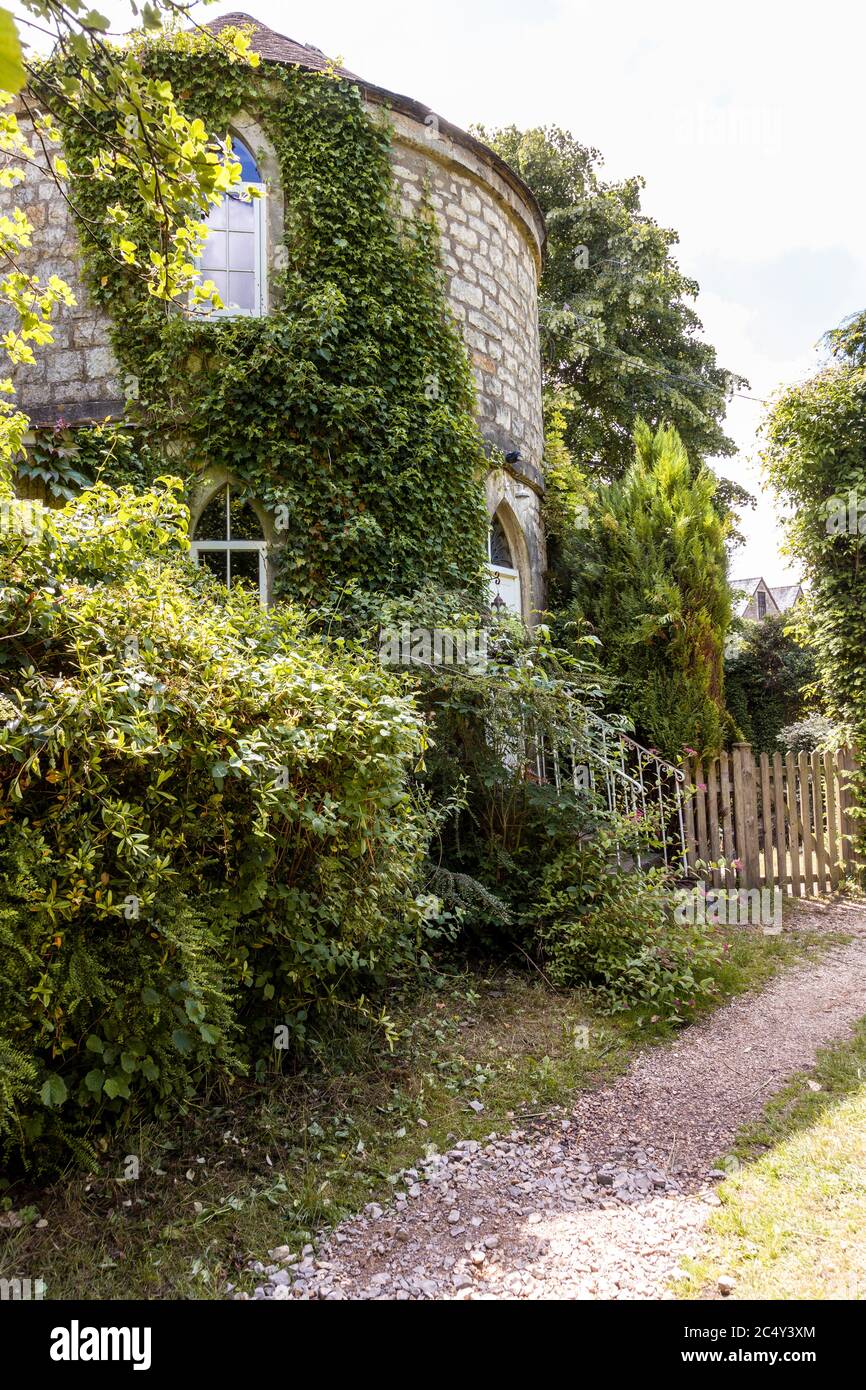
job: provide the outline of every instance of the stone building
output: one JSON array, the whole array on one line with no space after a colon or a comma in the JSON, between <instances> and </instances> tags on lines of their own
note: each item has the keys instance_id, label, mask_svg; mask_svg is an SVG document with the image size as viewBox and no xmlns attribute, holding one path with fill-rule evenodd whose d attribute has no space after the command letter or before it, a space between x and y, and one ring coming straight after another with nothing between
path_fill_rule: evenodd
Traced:
<instances>
[{"instance_id":1,"label":"stone building","mask_svg":"<svg viewBox=\"0 0 866 1390\"><path fill-rule=\"evenodd\" d=\"M790 585L773 587L769 586L761 576L736 579L730 581L731 588L735 596L734 610L738 617L761 622L768 616L779 615L786 612L803 597L803 586L798 583Z\"/></svg>"},{"instance_id":2,"label":"stone building","mask_svg":"<svg viewBox=\"0 0 866 1390\"><path fill-rule=\"evenodd\" d=\"M545 601L545 547L541 519L543 434L537 296L545 233L543 217L532 192L496 153L413 99L384 90L343 69L337 70L357 83L368 109L386 113L393 127L392 163L404 210L410 214L425 194L434 208L441 232L441 252L450 307L461 329L475 376L480 429L487 444L501 452L505 464L490 470L485 482L490 528L490 567L497 600L529 622ZM127 392L112 354L107 316L91 304L83 281L72 215L52 180L33 178L13 193L34 225L36 248L27 267L45 277L55 272L73 288L78 304L59 313L54 346L38 353L36 365L19 369L14 376L21 406L36 425L52 425L59 417L71 424L122 416ZM268 191L249 226L237 230L250 241L248 285L236 278L241 313L267 313L267 276L281 245L283 207L276 157L265 132L249 112L238 111L232 122L231 133L244 162L244 177L265 182ZM209 25L215 33L228 26L253 26L252 48L268 61L322 70L329 62L320 50L294 42L244 14L232 12ZM193 499L193 531L213 496L213 489ZM216 261L207 270L208 278L219 278Z\"/></svg>"}]
</instances>

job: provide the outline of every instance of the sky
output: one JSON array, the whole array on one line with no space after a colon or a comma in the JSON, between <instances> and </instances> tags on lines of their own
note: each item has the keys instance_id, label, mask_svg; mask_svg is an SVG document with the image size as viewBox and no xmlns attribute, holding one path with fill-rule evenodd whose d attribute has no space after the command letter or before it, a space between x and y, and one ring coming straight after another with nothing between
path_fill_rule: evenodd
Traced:
<instances>
[{"instance_id":1,"label":"sky","mask_svg":"<svg viewBox=\"0 0 866 1390\"><path fill-rule=\"evenodd\" d=\"M779 548L782 541L771 492L761 485L758 432L769 400L780 387L807 378L821 362L821 334L866 304L866 182L863 178L862 58L866 36L866 6L827 0L817 9L798 0L729 0L725 6L672 0L443 0L292 0L246 0L247 12L281 33L318 47L376 85L414 97L457 125L560 125L603 154L605 178L643 175L645 212L680 234L676 254L682 269L700 283L697 310L721 366L749 378L748 397L730 403L726 428L740 452L720 466L758 496L758 508L741 517L748 544L734 553L734 576L763 575L771 585L799 577ZM237 4L196 5L194 15L204 20L237 10ZM96 7L118 20L128 7L105 0Z\"/></svg>"}]
</instances>

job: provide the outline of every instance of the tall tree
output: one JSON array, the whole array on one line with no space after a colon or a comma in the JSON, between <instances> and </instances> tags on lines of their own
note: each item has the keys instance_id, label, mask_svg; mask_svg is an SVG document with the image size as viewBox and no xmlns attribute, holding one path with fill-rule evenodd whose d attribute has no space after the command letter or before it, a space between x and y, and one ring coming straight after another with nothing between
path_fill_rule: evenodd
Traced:
<instances>
[{"instance_id":1,"label":"tall tree","mask_svg":"<svg viewBox=\"0 0 866 1390\"><path fill-rule=\"evenodd\" d=\"M725 525L714 505L716 480L704 467L695 476L681 438L672 426L653 430L641 420L635 428L633 461L622 479L610 485L596 484L588 499L585 524L569 532L563 544L561 574L567 577L570 617L584 621L600 640L601 660L614 683L614 700L631 718L640 736L673 759L689 747L703 754L717 752L724 738L723 652L732 611L726 574Z\"/></svg>"},{"instance_id":2,"label":"tall tree","mask_svg":"<svg viewBox=\"0 0 866 1390\"><path fill-rule=\"evenodd\" d=\"M788 549L802 564L809 592L800 626L815 652L826 713L866 748L866 363L864 359L864 322L862 314L828 335L836 359L811 379L786 391L774 405L766 422L764 459L771 482L789 511L786 526ZM866 805L866 787L860 774L861 804Z\"/></svg>"},{"instance_id":3,"label":"tall tree","mask_svg":"<svg viewBox=\"0 0 866 1390\"><path fill-rule=\"evenodd\" d=\"M585 470L613 478L623 475L631 460L633 427L638 416L657 426L666 421L676 428L696 470L708 456L734 454L735 446L721 428L729 395L748 382L718 366L714 348L700 337L702 325L690 302L698 293L698 284L682 273L672 255L677 233L663 228L641 210L641 177L608 184L599 177L600 155L557 127L524 131L513 128L478 132L529 183L547 219L548 237L540 294L540 327L545 384L571 404L563 443ZM724 482L720 496L739 505L749 497L735 484Z\"/></svg>"}]
</instances>

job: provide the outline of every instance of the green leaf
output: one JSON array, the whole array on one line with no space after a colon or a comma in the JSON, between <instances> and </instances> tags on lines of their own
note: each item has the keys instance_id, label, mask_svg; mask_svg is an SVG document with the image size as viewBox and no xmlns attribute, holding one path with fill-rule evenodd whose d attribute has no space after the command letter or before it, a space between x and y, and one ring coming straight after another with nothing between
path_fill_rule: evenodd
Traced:
<instances>
[{"instance_id":1,"label":"green leaf","mask_svg":"<svg viewBox=\"0 0 866 1390\"><path fill-rule=\"evenodd\" d=\"M128 1083L122 1075L116 1074L105 1080L103 1088L106 1095L113 1099L118 1097L129 1098L130 1094Z\"/></svg>"},{"instance_id":2,"label":"green leaf","mask_svg":"<svg viewBox=\"0 0 866 1390\"><path fill-rule=\"evenodd\" d=\"M59 1107L66 1101L68 1093L66 1085L62 1078L55 1074L50 1074L40 1090L40 1097L44 1105L50 1108Z\"/></svg>"},{"instance_id":3,"label":"green leaf","mask_svg":"<svg viewBox=\"0 0 866 1390\"><path fill-rule=\"evenodd\" d=\"M99 32L106 32L110 27L110 22L108 18L95 10L90 10L80 22L84 28Z\"/></svg>"},{"instance_id":4,"label":"green leaf","mask_svg":"<svg viewBox=\"0 0 866 1390\"><path fill-rule=\"evenodd\" d=\"M193 1037L188 1031L178 1028L173 1031L172 1038L174 1045L181 1053L186 1054L190 1053L193 1049L194 1041Z\"/></svg>"},{"instance_id":5,"label":"green leaf","mask_svg":"<svg viewBox=\"0 0 866 1390\"><path fill-rule=\"evenodd\" d=\"M94 1069L87 1073L84 1079L85 1088L97 1094L102 1091L105 1080L105 1075L103 1071L98 1069Z\"/></svg>"},{"instance_id":6,"label":"green leaf","mask_svg":"<svg viewBox=\"0 0 866 1390\"><path fill-rule=\"evenodd\" d=\"M0 9L0 89L15 95L24 85L26 77L23 65L20 41L12 15L8 10Z\"/></svg>"}]
</instances>

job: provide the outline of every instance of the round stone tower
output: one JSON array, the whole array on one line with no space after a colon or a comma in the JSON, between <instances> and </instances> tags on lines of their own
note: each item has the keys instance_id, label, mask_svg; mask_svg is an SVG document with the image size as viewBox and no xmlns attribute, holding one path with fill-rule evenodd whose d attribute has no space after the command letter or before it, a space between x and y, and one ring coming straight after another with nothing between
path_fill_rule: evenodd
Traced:
<instances>
[{"instance_id":1,"label":"round stone tower","mask_svg":"<svg viewBox=\"0 0 866 1390\"><path fill-rule=\"evenodd\" d=\"M391 122L393 172L406 214L412 214L425 198L438 219L449 303L464 339L475 376L480 429L496 460L484 482L491 523L489 556L495 602L530 622L545 602L545 550L541 519L543 434L537 296L545 231L543 217L531 191L496 153L414 100L377 87L345 69L337 70L358 85L369 111ZM70 424L123 416L126 384L121 381L111 348L108 315L94 307L84 286L71 211L52 179L34 178L14 193L37 230L36 245L23 259L44 278L54 272L71 285L78 304L58 314L54 344L14 374L21 405L35 425L52 425L60 418ZM228 26L252 27L252 46L265 61L322 70L330 65L323 52L278 34L245 13L231 13L208 25L215 34ZM270 186L279 190L278 165L265 133L252 118L240 113L233 125L255 155ZM282 241L282 198L268 198L268 261Z\"/></svg>"}]
</instances>

